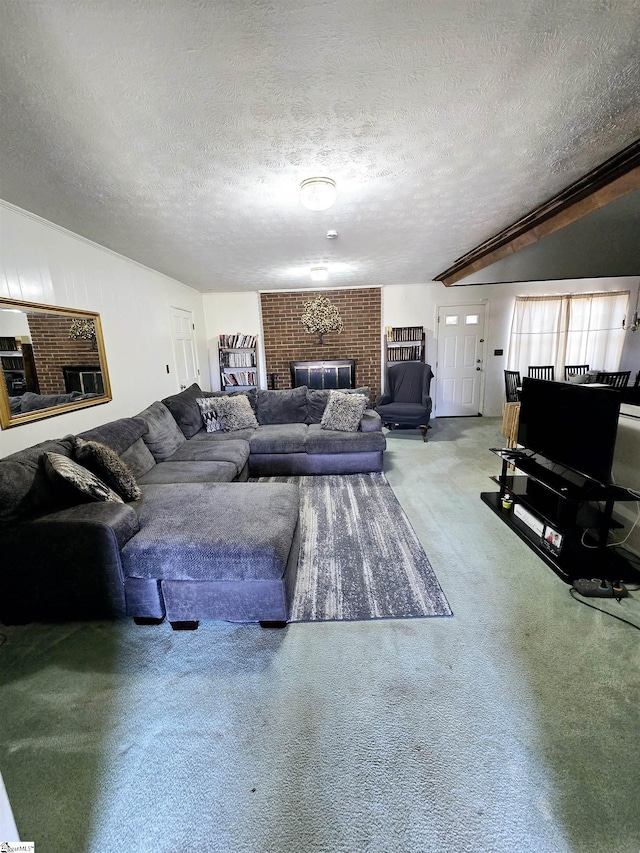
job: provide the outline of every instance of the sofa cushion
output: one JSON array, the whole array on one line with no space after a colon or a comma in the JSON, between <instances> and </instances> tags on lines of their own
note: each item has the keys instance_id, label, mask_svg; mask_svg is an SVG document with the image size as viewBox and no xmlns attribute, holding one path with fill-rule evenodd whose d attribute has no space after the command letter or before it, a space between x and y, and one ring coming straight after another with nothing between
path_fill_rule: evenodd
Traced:
<instances>
[{"instance_id":1,"label":"sofa cushion","mask_svg":"<svg viewBox=\"0 0 640 853\"><path fill-rule=\"evenodd\" d=\"M269 580L283 576L294 538L299 515L299 495L297 485L276 483L230 483L222 484L191 483L146 486L139 508L140 532L124 546L122 553L123 567L127 576L181 580ZM176 507L197 507L197 512L176 513Z\"/></svg>"},{"instance_id":2,"label":"sofa cushion","mask_svg":"<svg viewBox=\"0 0 640 853\"><path fill-rule=\"evenodd\" d=\"M29 518L39 513L67 507L71 503L61 492L48 477L41 460L44 452L54 452L71 457L73 452L74 436L69 436L62 439L46 441L0 459L0 523L10 523L17 520Z\"/></svg>"},{"instance_id":3,"label":"sofa cushion","mask_svg":"<svg viewBox=\"0 0 640 853\"><path fill-rule=\"evenodd\" d=\"M275 424L260 426L254 433L250 440L251 453L298 453L305 452L305 442L308 426L301 423Z\"/></svg>"},{"instance_id":4,"label":"sofa cushion","mask_svg":"<svg viewBox=\"0 0 640 853\"><path fill-rule=\"evenodd\" d=\"M226 461L183 461L179 462L165 461L156 465L146 474L140 478L140 484L144 486L151 484L204 483L229 482L233 481L238 473L236 465L232 462ZM197 512L197 508L190 506L189 511Z\"/></svg>"},{"instance_id":5,"label":"sofa cushion","mask_svg":"<svg viewBox=\"0 0 640 853\"><path fill-rule=\"evenodd\" d=\"M371 393L368 387L364 386L356 389L308 389L307 394L307 417L306 421L308 424L315 423L320 423L329 397L330 390L338 390L342 393L349 394L363 394L367 400L367 407L369 407L371 402Z\"/></svg>"},{"instance_id":6,"label":"sofa cushion","mask_svg":"<svg viewBox=\"0 0 640 853\"><path fill-rule=\"evenodd\" d=\"M154 467L157 463L144 441L141 437L126 450L122 452L121 457L124 463L128 465L134 477L137 479L145 474Z\"/></svg>"},{"instance_id":7,"label":"sofa cushion","mask_svg":"<svg viewBox=\"0 0 640 853\"><path fill-rule=\"evenodd\" d=\"M242 440L248 442L254 434L258 427L248 428L231 432L218 431L211 433L207 433L203 426L203 429L189 440L190 443L199 443L209 444L232 441Z\"/></svg>"},{"instance_id":8,"label":"sofa cushion","mask_svg":"<svg viewBox=\"0 0 640 853\"><path fill-rule=\"evenodd\" d=\"M367 404L366 397L361 394L346 395L336 390L329 391L329 398L320 425L322 429L349 432L356 432Z\"/></svg>"},{"instance_id":9,"label":"sofa cushion","mask_svg":"<svg viewBox=\"0 0 640 853\"><path fill-rule=\"evenodd\" d=\"M382 431L378 430L371 432L353 432L335 431L324 429L318 424L311 424L308 428L305 444L305 449L308 454L346 453L372 451L380 451L386 449L386 440Z\"/></svg>"},{"instance_id":10,"label":"sofa cushion","mask_svg":"<svg viewBox=\"0 0 640 853\"><path fill-rule=\"evenodd\" d=\"M143 419L148 424L148 431L142 438L157 462L163 461L174 453L186 440L184 435L166 406L157 400L136 416Z\"/></svg>"},{"instance_id":11,"label":"sofa cushion","mask_svg":"<svg viewBox=\"0 0 640 853\"><path fill-rule=\"evenodd\" d=\"M236 469L236 474L240 474L249 459L249 442L242 440L232 440L223 442L217 441L202 442L189 440L170 457L164 462L197 462L204 461L233 463Z\"/></svg>"},{"instance_id":12,"label":"sofa cushion","mask_svg":"<svg viewBox=\"0 0 640 853\"><path fill-rule=\"evenodd\" d=\"M273 390L259 390L257 397L257 417L260 425L267 424L305 423L307 416L307 386L301 386L295 389Z\"/></svg>"},{"instance_id":13,"label":"sofa cushion","mask_svg":"<svg viewBox=\"0 0 640 853\"><path fill-rule=\"evenodd\" d=\"M142 495L134 476L129 468L116 452L106 445L96 441L87 441L77 436L74 451L74 457L78 462L97 476L125 500L138 500Z\"/></svg>"},{"instance_id":14,"label":"sofa cushion","mask_svg":"<svg viewBox=\"0 0 640 853\"><path fill-rule=\"evenodd\" d=\"M108 446L120 455L148 432L148 424L140 418L121 418L101 425L78 434L78 437L86 441L96 441Z\"/></svg>"},{"instance_id":15,"label":"sofa cushion","mask_svg":"<svg viewBox=\"0 0 640 853\"><path fill-rule=\"evenodd\" d=\"M171 413L181 431L187 439L191 438L202 426L202 420L200 410L196 402L197 399L203 397L203 392L195 382L188 388L176 394L163 399L162 402L168 409Z\"/></svg>"},{"instance_id":16,"label":"sofa cushion","mask_svg":"<svg viewBox=\"0 0 640 853\"><path fill-rule=\"evenodd\" d=\"M46 452L43 456L43 462L47 475L55 483L73 490L77 497L97 501L108 501L118 503L123 503L122 498L93 473L67 456L53 452Z\"/></svg>"},{"instance_id":17,"label":"sofa cushion","mask_svg":"<svg viewBox=\"0 0 640 853\"><path fill-rule=\"evenodd\" d=\"M221 397L215 398L214 405L217 421L219 425L219 430L226 432L234 432L244 429L258 426L258 422L246 395L239 395L234 397Z\"/></svg>"}]
</instances>

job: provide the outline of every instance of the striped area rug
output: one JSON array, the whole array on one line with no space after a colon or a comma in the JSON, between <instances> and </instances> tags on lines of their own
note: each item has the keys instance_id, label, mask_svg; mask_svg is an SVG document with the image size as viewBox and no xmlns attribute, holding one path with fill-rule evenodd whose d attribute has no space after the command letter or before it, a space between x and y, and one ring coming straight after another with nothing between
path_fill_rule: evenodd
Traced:
<instances>
[{"instance_id":1,"label":"striped area rug","mask_svg":"<svg viewBox=\"0 0 640 853\"><path fill-rule=\"evenodd\" d=\"M260 478L259 482L290 482L299 484L301 499L301 546L296 587L289 622L335 621L451 616L452 612L426 555L407 517L383 473L366 474Z\"/></svg>"}]
</instances>

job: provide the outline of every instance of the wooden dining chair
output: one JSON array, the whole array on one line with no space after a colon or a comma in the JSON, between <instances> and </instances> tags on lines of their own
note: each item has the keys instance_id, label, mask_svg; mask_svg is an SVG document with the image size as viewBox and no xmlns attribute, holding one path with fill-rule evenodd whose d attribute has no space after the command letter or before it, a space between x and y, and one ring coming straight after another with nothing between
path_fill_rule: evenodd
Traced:
<instances>
[{"instance_id":1,"label":"wooden dining chair","mask_svg":"<svg viewBox=\"0 0 640 853\"><path fill-rule=\"evenodd\" d=\"M583 375L588 373L590 368L588 364L584 365L565 365L564 371L564 375L565 381L568 381L571 376L579 375Z\"/></svg>"},{"instance_id":2,"label":"wooden dining chair","mask_svg":"<svg viewBox=\"0 0 640 853\"><path fill-rule=\"evenodd\" d=\"M504 370L506 402L511 403L519 402L519 393L518 389L521 385L521 378L519 370L514 371Z\"/></svg>"},{"instance_id":3,"label":"wooden dining chair","mask_svg":"<svg viewBox=\"0 0 640 853\"><path fill-rule=\"evenodd\" d=\"M549 380L554 380L554 368L553 364L548 366L529 366L528 371L528 377Z\"/></svg>"},{"instance_id":4,"label":"wooden dining chair","mask_svg":"<svg viewBox=\"0 0 640 853\"><path fill-rule=\"evenodd\" d=\"M610 385L615 388L625 388L627 387L631 371L607 372L598 372L596 376L596 383L601 383Z\"/></svg>"}]
</instances>

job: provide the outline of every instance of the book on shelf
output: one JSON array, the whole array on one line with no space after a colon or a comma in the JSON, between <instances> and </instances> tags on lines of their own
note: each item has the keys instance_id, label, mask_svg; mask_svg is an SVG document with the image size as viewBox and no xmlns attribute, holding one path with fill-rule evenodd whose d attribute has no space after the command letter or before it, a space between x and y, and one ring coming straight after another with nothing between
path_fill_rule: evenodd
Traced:
<instances>
[{"instance_id":1,"label":"book on shelf","mask_svg":"<svg viewBox=\"0 0 640 853\"><path fill-rule=\"evenodd\" d=\"M220 358L220 364L224 367L255 367L255 352L222 352Z\"/></svg>"},{"instance_id":2,"label":"book on shelf","mask_svg":"<svg viewBox=\"0 0 640 853\"><path fill-rule=\"evenodd\" d=\"M20 370L24 369L24 362L22 356L7 356L1 355L1 367L7 370Z\"/></svg>"},{"instance_id":3,"label":"book on shelf","mask_svg":"<svg viewBox=\"0 0 640 853\"><path fill-rule=\"evenodd\" d=\"M389 326L385 328L387 343L400 343L410 341L421 341L424 333L424 328L421 326L417 327L393 327Z\"/></svg>"},{"instance_id":4,"label":"book on shelf","mask_svg":"<svg viewBox=\"0 0 640 853\"><path fill-rule=\"evenodd\" d=\"M232 372L226 372L222 375L224 387L245 386L254 386L256 383L256 373L247 371L236 371Z\"/></svg>"},{"instance_id":5,"label":"book on shelf","mask_svg":"<svg viewBox=\"0 0 640 853\"><path fill-rule=\"evenodd\" d=\"M388 361L394 362L403 361L420 361L422 358L422 348L419 344L412 346L397 346L389 347L387 353Z\"/></svg>"},{"instance_id":6,"label":"book on shelf","mask_svg":"<svg viewBox=\"0 0 640 853\"><path fill-rule=\"evenodd\" d=\"M219 347L222 349L248 349L256 347L257 337L258 336L239 333L234 334L219 334Z\"/></svg>"}]
</instances>

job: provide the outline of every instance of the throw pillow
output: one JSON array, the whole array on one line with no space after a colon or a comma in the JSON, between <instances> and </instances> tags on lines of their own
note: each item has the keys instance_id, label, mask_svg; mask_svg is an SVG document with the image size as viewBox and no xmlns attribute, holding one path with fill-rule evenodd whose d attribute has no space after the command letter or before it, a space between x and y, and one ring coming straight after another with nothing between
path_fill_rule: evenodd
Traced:
<instances>
[{"instance_id":1,"label":"throw pillow","mask_svg":"<svg viewBox=\"0 0 640 853\"><path fill-rule=\"evenodd\" d=\"M327 429L348 432L356 432L367 405L367 397L363 394L345 394L332 389L329 393L329 397L320 425L321 429Z\"/></svg>"},{"instance_id":2,"label":"throw pillow","mask_svg":"<svg viewBox=\"0 0 640 853\"><path fill-rule=\"evenodd\" d=\"M87 441L77 437L75 441L74 454L76 460L87 468L102 480L125 500L137 500L142 497L142 493L130 469L115 451L103 443L91 440Z\"/></svg>"},{"instance_id":3,"label":"throw pillow","mask_svg":"<svg viewBox=\"0 0 640 853\"><path fill-rule=\"evenodd\" d=\"M121 497L90 471L71 459L61 454L47 451L43 456L43 462L47 475L53 482L62 483L74 489L81 495L91 500L124 503Z\"/></svg>"},{"instance_id":4,"label":"throw pillow","mask_svg":"<svg viewBox=\"0 0 640 853\"><path fill-rule=\"evenodd\" d=\"M307 389L307 413L306 424L320 424L328 399L330 390L337 390L345 394L364 394L367 399L367 408L371 407L371 393L368 387L364 386L356 389Z\"/></svg>"},{"instance_id":5,"label":"throw pillow","mask_svg":"<svg viewBox=\"0 0 640 853\"><path fill-rule=\"evenodd\" d=\"M204 398L197 398L196 400L201 416L201 420L204 425L207 432L212 432L221 431L223 427L221 422L218 418L215 407L220 397L208 397Z\"/></svg>"},{"instance_id":6,"label":"throw pillow","mask_svg":"<svg viewBox=\"0 0 640 853\"><path fill-rule=\"evenodd\" d=\"M203 391L200 396L205 398L214 397L225 397L225 398L237 396L246 396L249 401L253 411L256 412L257 404L257 389L251 387L251 389L239 391L215 391L211 392L207 391Z\"/></svg>"},{"instance_id":7,"label":"throw pillow","mask_svg":"<svg viewBox=\"0 0 640 853\"><path fill-rule=\"evenodd\" d=\"M213 403L217 418L221 425L222 430L228 432L235 431L247 428L254 428L258 427L258 422L246 395L240 395L231 397L209 398Z\"/></svg>"}]
</instances>

